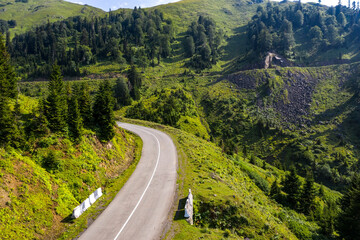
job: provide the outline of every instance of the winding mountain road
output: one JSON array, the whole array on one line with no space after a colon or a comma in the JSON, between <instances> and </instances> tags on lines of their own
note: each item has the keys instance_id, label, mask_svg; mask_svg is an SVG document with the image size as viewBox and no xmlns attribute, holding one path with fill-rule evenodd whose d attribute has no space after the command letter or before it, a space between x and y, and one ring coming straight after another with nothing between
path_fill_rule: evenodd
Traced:
<instances>
[{"instance_id":1,"label":"winding mountain road","mask_svg":"<svg viewBox=\"0 0 360 240\"><path fill-rule=\"evenodd\" d=\"M169 223L169 215L175 196L177 172L177 154L176 149L170 137L164 133L153 129L135 125L123 123L118 123L119 126L132 132L140 136L143 141L143 146L142 155L136 169L130 178L107 208L102 213L78 239L83 240L146 240L159 239L165 230L165 226Z\"/></svg>"}]
</instances>

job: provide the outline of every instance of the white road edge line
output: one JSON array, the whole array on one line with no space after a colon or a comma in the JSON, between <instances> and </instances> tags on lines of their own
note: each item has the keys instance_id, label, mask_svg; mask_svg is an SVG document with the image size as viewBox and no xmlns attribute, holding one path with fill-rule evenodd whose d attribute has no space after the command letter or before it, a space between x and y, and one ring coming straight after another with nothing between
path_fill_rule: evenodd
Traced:
<instances>
[{"instance_id":1,"label":"white road edge line","mask_svg":"<svg viewBox=\"0 0 360 240\"><path fill-rule=\"evenodd\" d=\"M158 146L158 155L157 162L151 177L143 193L135 207L122 227L114 239L115 240L117 240L119 236L123 230L126 226L129 221L136 210L141 202L151 183L152 181L158 166L160 158L160 143L158 139L155 135L150 132L147 131L143 129L138 128L141 130L151 135L156 139Z\"/></svg>"}]
</instances>

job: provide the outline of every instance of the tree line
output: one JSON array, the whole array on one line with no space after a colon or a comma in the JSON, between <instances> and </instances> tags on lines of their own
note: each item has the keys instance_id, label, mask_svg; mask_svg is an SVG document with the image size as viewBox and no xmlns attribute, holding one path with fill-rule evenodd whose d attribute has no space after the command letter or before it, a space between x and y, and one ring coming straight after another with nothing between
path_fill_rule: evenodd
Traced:
<instances>
[{"instance_id":1,"label":"tree line","mask_svg":"<svg viewBox=\"0 0 360 240\"><path fill-rule=\"evenodd\" d=\"M293 4L290 3L285 5L273 3L267 3L266 7L260 6L257 8L257 12L252 18L247 27L247 34L252 50L256 53L262 55L268 51L276 51L289 57L295 50L295 44L303 45L309 42L302 39L297 40L293 32L300 32L302 36L306 36L310 40L312 47L311 51L317 52L347 46L353 42L358 43L360 40L359 36L360 30L360 11L356 8L348 8L339 4L335 7L328 7L319 5L307 4L303 5L300 1Z\"/></svg>"},{"instance_id":2,"label":"tree line","mask_svg":"<svg viewBox=\"0 0 360 240\"><path fill-rule=\"evenodd\" d=\"M165 19L162 13L158 10L150 11L146 11L140 8L136 8L131 12L124 11L119 13L111 12L104 17L92 17L91 19L80 17L72 17L64 21L42 25L21 35L16 35L10 42L10 37L6 44L19 72L28 77L45 77L49 75L51 70L51 65L56 62L61 68L64 74L70 76L77 76L81 74L80 67L86 65L93 64L99 61L107 60L125 64L135 64L139 67L144 68L150 64L154 65L160 62L162 58L168 58L171 54L171 41L173 41L174 33L173 26L171 20Z\"/></svg>"},{"instance_id":3,"label":"tree line","mask_svg":"<svg viewBox=\"0 0 360 240\"><path fill-rule=\"evenodd\" d=\"M114 111L117 107L131 104L132 100L140 98L140 89L142 82L141 76L137 68L133 65L128 72L128 81L123 77L117 80L115 86L112 86L108 80L101 81L95 97L90 96L90 91L87 83L76 83L71 85L63 81L60 66L53 64L48 84L48 94L46 97L39 99L38 107L29 114L22 114L18 100L17 80L14 69L10 63L10 58L3 41L0 37L0 147L10 146L17 148L26 149L39 138L45 137L52 133L69 138L75 143L80 143L85 128L95 131L101 141L107 142L113 138L115 133L114 126L115 124Z\"/></svg>"}]
</instances>

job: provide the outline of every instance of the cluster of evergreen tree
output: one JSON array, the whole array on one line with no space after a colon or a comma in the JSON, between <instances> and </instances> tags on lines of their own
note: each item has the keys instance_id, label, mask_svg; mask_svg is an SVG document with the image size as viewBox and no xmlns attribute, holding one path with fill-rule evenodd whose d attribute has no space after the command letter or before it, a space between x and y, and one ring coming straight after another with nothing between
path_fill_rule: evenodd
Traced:
<instances>
[{"instance_id":1,"label":"cluster of evergreen tree","mask_svg":"<svg viewBox=\"0 0 360 240\"><path fill-rule=\"evenodd\" d=\"M15 110L11 109L10 105L16 101L17 95L17 83L15 73L13 68L10 63L10 57L6 50L6 48L0 33L0 147L11 145L16 147L22 144L21 134L18 122L16 121L18 116L19 110L19 106L15 103Z\"/></svg>"},{"instance_id":2,"label":"cluster of evergreen tree","mask_svg":"<svg viewBox=\"0 0 360 240\"><path fill-rule=\"evenodd\" d=\"M106 17L94 17L90 19L79 17L73 17L63 21L54 23L48 23L35 28L35 29L14 37L11 42L7 42L8 49L17 66L20 66L20 72L31 77L44 77L48 76L51 70L51 65L56 62L61 66L62 71L65 75L74 76L80 75L79 66L95 63L99 60L105 60L116 61L120 63L124 63L136 64L140 67L144 68L150 64L155 64L155 60L160 63L161 58L167 58L171 53L171 47L170 43L173 39L173 27L171 21L164 19L163 14L157 10L153 11L146 11L140 8L136 8L131 12L125 11L117 14L110 12Z\"/></svg>"},{"instance_id":3,"label":"cluster of evergreen tree","mask_svg":"<svg viewBox=\"0 0 360 240\"><path fill-rule=\"evenodd\" d=\"M4 33L8 32L9 28L13 28L17 26L17 24L16 20L10 20L8 21L0 19L0 33L4 34Z\"/></svg>"},{"instance_id":4,"label":"cluster of evergreen tree","mask_svg":"<svg viewBox=\"0 0 360 240\"><path fill-rule=\"evenodd\" d=\"M308 216L314 220L316 220L321 228L322 233L328 236L332 236L335 230L335 225L336 217L338 212L337 207L337 203L325 197L324 189L323 186L317 189L313 177L308 175L304 184L303 185L294 167L292 167L289 172L282 180L280 185L277 180L273 182L270 192L270 196L277 201L282 204Z\"/></svg>"},{"instance_id":5,"label":"cluster of evergreen tree","mask_svg":"<svg viewBox=\"0 0 360 240\"><path fill-rule=\"evenodd\" d=\"M126 117L135 118L159 123L169 125L174 127L178 127L178 122L182 116L187 116L194 117L198 116L195 108L195 104L192 98L185 91L181 89L173 90L167 90L165 89L161 91L156 91L152 97L157 99L150 105L145 107L143 102L141 101L136 104L127 110Z\"/></svg>"},{"instance_id":6,"label":"cluster of evergreen tree","mask_svg":"<svg viewBox=\"0 0 360 240\"><path fill-rule=\"evenodd\" d=\"M291 168L290 173L286 175L281 183L282 187L281 189L277 181L274 181L271 187L270 196L282 203L294 209L304 213L308 215L314 212L315 208L315 198L317 195L317 190L315 189L314 180L312 176L307 176L305 184L302 184L296 172L295 168ZM280 195L282 190L287 195Z\"/></svg>"},{"instance_id":7,"label":"cluster of evergreen tree","mask_svg":"<svg viewBox=\"0 0 360 240\"><path fill-rule=\"evenodd\" d=\"M43 102L41 110L46 118L43 125L47 124L52 133L68 133L68 136L75 142L80 142L82 135L82 129L84 128L94 129L98 134L99 139L103 141L109 141L115 136L114 126L115 122L114 117L114 112L115 101L113 89L108 80L103 81L101 82L93 104L91 100L89 88L85 83L79 84L75 84L71 87L69 84L65 85L62 79L61 71L59 65L54 65L50 78L49 85L49 93L47 97Z\"/></svg>"},{"instance_id":8,"label":"cluster of evergreen tree","mask_svg":"<svg viewBox=\"0 0 360 240\"><path fill-rule=\"evenodd\" d=\"M257 9L257 13L248 24L248 29L247 34L254 52L261 55L271 50L288 56L292 53L296 53L294 47L296 43L302 46L306 44L311 44L311 50L315 52L328 50L332 48L337 48L348 45L354 41L359 43L360 23L360 13L358 9L354 8L350 8L340 5L335 7L331 7L309 4L303 5L300 1L297 3L291 3L284 5L276 3L267 3L266 7L260 6ZM297 41L293 33L297 31L303 36L307 36L310 41L303 41L303 37Z\"/></svg>"},{"instance_id":9,"label":"cluster of evergreen tree","mask_svg":"<svg viewBox=\"0 0 360 240\"><path fill-rule=\"evenodd\" d=\"M352 180L351 184L349 186L346 190L340 202L341 211L337 220L337 228L340 234L340 237L346 240L360 239L360 175L355 175Z\"/></svg>"},{"instance_id":10,"label":"cluster of evergreen tree","mask_svg":"<svg viewBox=\"0 0 360 240\"><path fill-rule=\"evenodd\" d=\"M334 232L337 231L342 239L351 240L360 238L360 175L354 175L351 183L338 203L326 197L325 195L323 185L317 190L314 184L314 179L310 176L307 177L305 183L302 184L296 172L295 168L291 168L289 173L285 177L280 184L276 181L274 181L271 187L270 196L280 203L306 215L317 221L322 231L322 233L328 236L333 236ZM320 204L320 200L324 201L324 204Z\"/></svg>"},{"instance_id":11,"label":"cluster of evergreen tree","mask_svg":"<svg viewBox=\"0 0 360 240\"><path fill-rule=\"evenodd\" d=\"M91 100L89 87L84 83L71 86L63 82L60 68L57 64L53 66L48 85L49 94L46 98L40 99L38 108L29 114L22 115L20 111L20 107L17 101L18 92L16 79L14 70L10 63L10 58L2 39L0 37L0 147L11 146L17 148L26 148L37 139L46 136L50 133L59 133L69 138L76 143L80 141L82 136L83 128L94 129L102 141L108 141L112 139L115 133L114 126L115 123L113 110L115 105L114 90L107 79L100 83L99 90L96 95L94 103ZM125 83L124 92L128 91L128 87Z\"/></svg>"},{"instance_id":12,"label":"cluster of evergreen tree","mask_svg":"<svg viewBox=\"0 0 360 240\"><path fill-rule=\"evenodd\" d=\"M216 64L220 54L219 46L221 45L222 37L222 32L216 29L216 24L213 20L207 17L200 16L197 21L191 23L187 32L187 35L184 40L183 45L184 43L185 56L191 58L187 65L199 69L203 69L210 68L214 64Z\"/></svg>"}]
</instances>

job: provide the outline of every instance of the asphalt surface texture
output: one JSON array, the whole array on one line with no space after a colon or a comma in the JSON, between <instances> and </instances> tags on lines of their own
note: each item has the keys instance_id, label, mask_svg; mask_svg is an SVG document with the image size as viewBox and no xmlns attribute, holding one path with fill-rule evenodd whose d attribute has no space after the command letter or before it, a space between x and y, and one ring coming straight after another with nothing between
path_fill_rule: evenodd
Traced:
<instances>
[{"instance_id":1,"label":"asphalt surface texture","mask_svg":"<svg viewBox=\"0 0 360 240\"><path fill-rule=\"evenodd\" d=\"M132 175L110 204L79 238L81 240L145 240L160 239L165 230L166 225L169 224L169 215L174 202L175 197L177 173L177 152L172 140L169 136L162 132L150 128L124 123L117 122L118 126L134 133L141 137L143 143L142 156L135 170Z\"/></svg>"}]
</instances>

